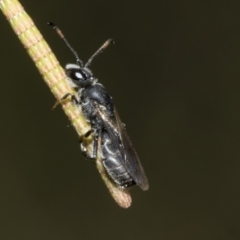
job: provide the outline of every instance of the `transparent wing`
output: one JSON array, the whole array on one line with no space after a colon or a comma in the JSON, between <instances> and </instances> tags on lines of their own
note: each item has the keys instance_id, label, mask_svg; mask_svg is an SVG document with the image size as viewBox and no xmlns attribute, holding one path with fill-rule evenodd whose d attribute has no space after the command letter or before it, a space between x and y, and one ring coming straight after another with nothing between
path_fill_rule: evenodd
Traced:
<instances>
[{"instance_id":1,"label":"transparent wing","mask_svg":"<svg viewBox=\"0 0 240 240\"><path fill-rule=\"evenodd\" d=\"M148 190L149 187L148 180L145 173L137 154L134 148L125 128L120 118L116 109L115 107L116 123L117 121L118 130L120 134L121 141L123 145L125 156L124 155L126 169L132 177L136 183L138 185L144 190Z\"/></svg>"},{"instance_id":2,"label":"transparent wing","mask_svg":"<svg viewBox=\"0 0 240 240\"><path fill-rule=\"evenodd\" d=\"M147 177L146 176L143 168L135 150L133 146L125 128L122 123L118 114L116 108L114 109L115 113L115 117L114 119L110 119L104 110L98 105L97 107L96 105L97 113L98 117L102 120L103 124L111 139L115 149L118 149L123 157L121 158L122 163L126 168L126 169L136 183L138 185L144 190L148 190L149 186Z\"/></svg>"}]
</instances>

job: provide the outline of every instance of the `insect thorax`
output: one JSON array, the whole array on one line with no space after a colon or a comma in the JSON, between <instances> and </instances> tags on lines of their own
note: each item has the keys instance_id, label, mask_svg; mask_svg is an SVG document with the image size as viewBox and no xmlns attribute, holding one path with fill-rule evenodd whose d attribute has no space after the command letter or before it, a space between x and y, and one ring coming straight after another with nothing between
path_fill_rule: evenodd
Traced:
<instances>
[{"instance_id":1,"label":"insect thorax","mask_svg":"<svg viewBox=\"0 0 240 240\"><path fill-rule=\"evenodd\" d=\"M89 86L85 88L81 89L81 91L79 91L79 97L84 115L88 118L90 118L95 115L96 104L100 107L101 105L101 108L105 108L106 113L110 118L113 117L114 113L114 107L113 103L112 98L102 85L97 83L97 84Z\"/></svg>"}]
</instances>

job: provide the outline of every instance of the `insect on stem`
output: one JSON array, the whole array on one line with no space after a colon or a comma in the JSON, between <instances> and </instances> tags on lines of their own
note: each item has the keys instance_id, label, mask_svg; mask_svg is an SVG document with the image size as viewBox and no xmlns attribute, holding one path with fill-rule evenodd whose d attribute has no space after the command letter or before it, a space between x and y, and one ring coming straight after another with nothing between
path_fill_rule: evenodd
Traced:
<instances>
[{"instance_id":1,"label":"insect on stem","mask_svg":"<svg viewBox=\"0 0 240 240\"><path fill-rule=\"evenodd\" d=\"M148 190L149 186L148 181L143 168L136 152L118 114L112 99L112 97L103 85L97 82L97 78L93 75L92 71L88 68L94 59L107 48L110 44L114 43L112 39L108 39L89 59L85 64L79 59L78 55L68 42L59 28L53 23L48 23L48 25L52 26L63 40L76 57L78 65L76 64L66 64L65 71L69 81L76 91L77 97L78 100L71 99L74 104L83 112L84 116L91 126L91 130L85 134L83 139L91 134L93 136L87 145L85 141L80 141L81 150L84 156L88 159L96 159L97 166L109 187L109 189L114 189L121 192L127 199L126 207L129 207L131 203L131 197L125 195L126 191L136 184L143 190ZM68 93L61 99L65 99L72 94Z\"/></svg>"}]
</instances>

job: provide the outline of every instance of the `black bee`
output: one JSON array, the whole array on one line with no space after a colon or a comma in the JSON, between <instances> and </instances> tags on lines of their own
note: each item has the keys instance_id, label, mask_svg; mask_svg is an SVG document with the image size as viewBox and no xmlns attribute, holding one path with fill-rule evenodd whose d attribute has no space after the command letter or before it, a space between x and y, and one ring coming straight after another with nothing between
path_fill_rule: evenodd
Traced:
<instances>
[{"instance_id":1,"label":"black bee","mask_svg":"<svg viewBox=\"0 0 240 240\"><path fill-rule=\"evenodd\" d=\"M111 95L108 93L103 85L97 82L97 80L93 75L89 67L93 59L103 51L109 44L114 42L111 39L107 40L89 60L85 64L79 59L78 55L68 42L58 27L52 23L47 23L54 28L76 57L77 64L67 64L65 70L68 77L69 83L72 87L76 89L78 96L78 100L72 95L72 100L76 105L80 106L85 117L91 126L91 130L82 136L82 140L92 134L93 134L92 146L93 150L91 154L87 153L86 147L83 140L80 145L83 153L87 158L95 159L100 151L103 165L110 179L118 186L123 189L125 189L137 184L139 186L146 191L149 187L148 181L139 159L128 136L124 125L121 121L113 102ZM69 96L71 94L66 94L63 99Z\"/></svg>"}]
</instances>

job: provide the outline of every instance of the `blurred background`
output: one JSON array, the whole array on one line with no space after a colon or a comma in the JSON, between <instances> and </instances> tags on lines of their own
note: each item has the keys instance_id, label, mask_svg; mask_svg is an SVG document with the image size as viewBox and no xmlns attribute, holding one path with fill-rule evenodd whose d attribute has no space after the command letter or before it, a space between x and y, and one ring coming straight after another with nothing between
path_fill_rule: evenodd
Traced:
<instances>
[{"instance_id":1,"label":"blurred background","mask_svg":"<svg viewBox=\"0 0 240 240\"><path fill-rule=\"evenodd\" d=\"M240 173L240 24L240 1L115 1L60 0L36 1L24 0L22 4L52 48L62 65L75 62L75 58L52 29L46 25L46 21L53 21L57 23L84 62L95 52L105 40L112 36L116 44L110 47L93 62L91 69L112 95L147 174L151 187L146 193L137 187L132 190L133 204L127 211L120 208L113 200L101 179L93 162L85 160L80 153L77 135L60 107L51 112L55 99L47 87L3 15L0 18L1 37L0 42L1 85L0 152L0 239L69 240L86 239L177 240L234 240L240 238Z\"/></svg>"}]
</instances>

